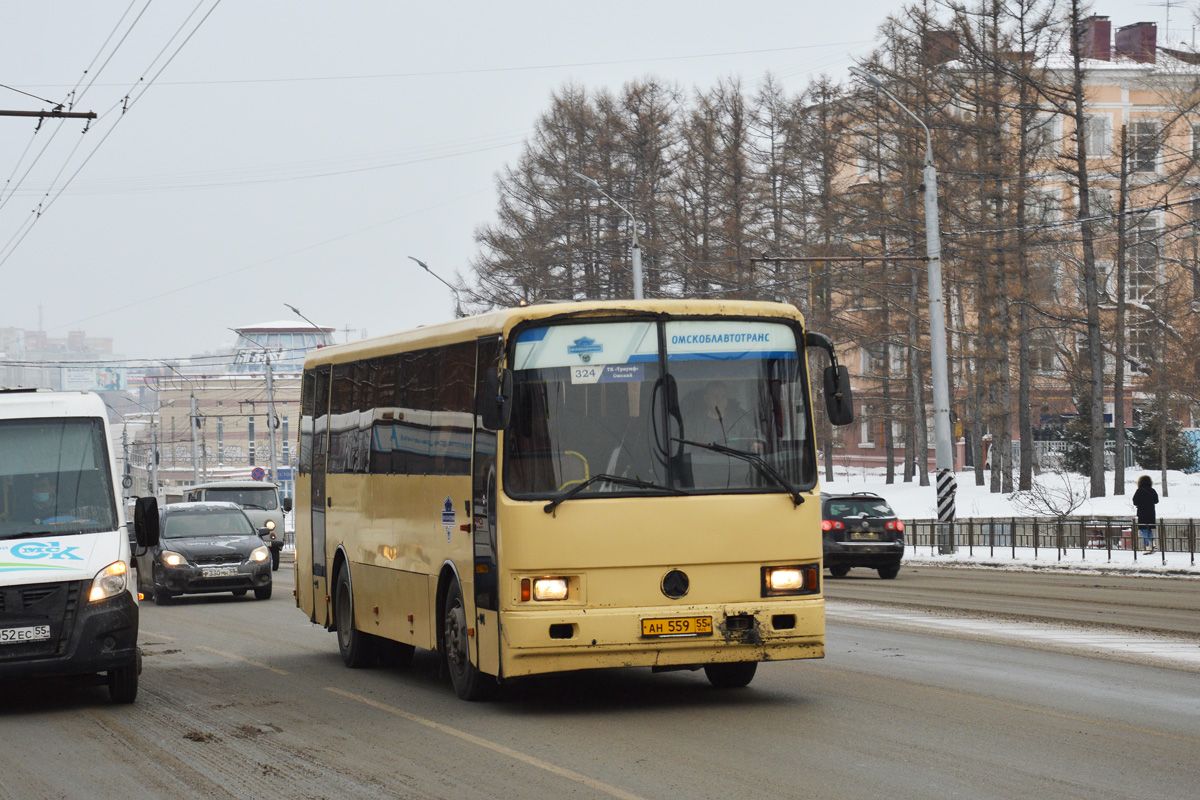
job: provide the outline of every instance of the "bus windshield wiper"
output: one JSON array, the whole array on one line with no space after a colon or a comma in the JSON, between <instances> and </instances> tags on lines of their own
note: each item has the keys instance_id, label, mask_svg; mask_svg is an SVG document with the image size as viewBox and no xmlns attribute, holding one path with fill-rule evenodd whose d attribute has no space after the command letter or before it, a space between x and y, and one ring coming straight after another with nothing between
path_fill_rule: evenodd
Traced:
<instances>
[{"instance_id":1,"label":"bus windshield wiper","mask_svg":"<svg viewBox=\"0 0 1200 800\"><path fill-rule=\"evenodd\" d=\"M666 486L635 478L631 478L603 473L592 476L567 490L544 506L545 513L552 513L559 504L575 496L591 484L602 481L620 485L660 491L676 495L686 495L690 493L685 490Z\"/></svg>"},{"instance_id":2,"label":"bus windshield wiper","mask_svg":"<svg viewBox=\"0 0 1200 800\"><path fill-rule=\"evenodd\" d=\"M792 486L778 471L759 455L714 443L704 443L672 437L673 440L685 445L693 446L729 455L751 463L762 474L786 490L790 495L795 507L803 503L805 498L800 494L799 490Z\"/></svg>"}]
</instances>

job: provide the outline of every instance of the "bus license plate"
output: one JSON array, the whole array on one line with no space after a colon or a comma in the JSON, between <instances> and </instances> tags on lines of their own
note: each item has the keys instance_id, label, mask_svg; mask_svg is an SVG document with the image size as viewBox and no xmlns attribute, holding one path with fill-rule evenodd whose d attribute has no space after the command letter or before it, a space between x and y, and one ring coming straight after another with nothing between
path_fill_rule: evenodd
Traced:
<instances>
[{"instance_id":1,"label":"bus license plate","mask_svg":"<svg viewBox=\"0 0 1200 800\"><path fill-rule=\"evenodd\" d=\"M237 567L211 567L209 568L202 568L202 578L210 578L232 576L237 575Z\"/></svg>"},{"instance_id":2,"label":"bus license plate","mask_svg":"<svg viewBox=\"0 0 1200 800\"><path fill-rule=\"evenodd\" d=\"M26 627L0 628L0 644L17 644L26 642L47 640L51 638L51 633L49 625L38 625Z\"/></svg>"},{"instance_id":3,"label":"bus license plate","mask_svg":"<svg viewBox=\"0 0 1200 800\"><path fill-rule=\"evenodd\" d=\"M713 634L712 619L709 615L702 617L656 618L642 620L642 637L647 638L682 637L708 636Z\"/></svg>"}]
</instances>

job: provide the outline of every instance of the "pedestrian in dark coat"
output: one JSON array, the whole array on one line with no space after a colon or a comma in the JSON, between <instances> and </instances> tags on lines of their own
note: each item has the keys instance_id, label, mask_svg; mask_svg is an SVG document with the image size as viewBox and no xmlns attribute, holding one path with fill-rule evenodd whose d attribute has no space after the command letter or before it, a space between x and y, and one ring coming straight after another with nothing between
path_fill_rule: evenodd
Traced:
<instances>
[{"instance_id":1,"label":"pedestrian in dark coat","mask_svg":"<svg viewBox=\"0 0 1200 800\"><path fill-rule=\"evenodd\" d=\"M1154 530L1156 523L1155 505L1159 502L1159 495L1152 485L1152 478L1148 475L1143 475L1138 481L1138 487L1133 496L1132 501L1137 510L1137 522L1143 538L1146 555L1154 552Z\"/></svg>"}]
</instances>

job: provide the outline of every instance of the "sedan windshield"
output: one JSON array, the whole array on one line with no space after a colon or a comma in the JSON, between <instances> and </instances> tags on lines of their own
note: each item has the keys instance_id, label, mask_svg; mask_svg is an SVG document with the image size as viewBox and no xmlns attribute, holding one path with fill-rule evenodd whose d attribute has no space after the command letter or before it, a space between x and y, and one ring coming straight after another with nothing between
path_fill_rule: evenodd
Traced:
<instances>
[{"instance_id":1,"label":"sedan windshield","mask_svg":"<svg viewBox=\"0 0 1200 800\"><path fill-rule=\"evenodd\" d=\"M235 509L174 512L165 515L161 534L162 538L182 538L228 536L247 536L255 534L254 528L242 511Z\"/></svg>"},{"instance_id":2,"label":"sedan windshield","mask_svg":"<svg viewBox=\"0 0 1200 800\"><path fill-rule=\"evenodd\" d=\"M506 433L504 488L512 497L550 499L588 482L574 497L626 494L664 495L663 487L689 494L766 492L791 494L792 489L810 489L815 483L815 461L804 366L795 329L786 323L735 319L679 319L576 323L526 329L518 334L512 352L514 391L512 421ZM627 478L633 481L593 480L597 475Z\"/></svg>"}]
</instances>

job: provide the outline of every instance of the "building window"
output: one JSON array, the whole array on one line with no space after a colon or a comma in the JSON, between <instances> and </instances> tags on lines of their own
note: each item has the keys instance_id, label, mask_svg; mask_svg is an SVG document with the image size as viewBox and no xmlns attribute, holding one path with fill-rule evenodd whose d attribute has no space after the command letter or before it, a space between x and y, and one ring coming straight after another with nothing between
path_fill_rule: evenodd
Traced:
<instances>
[{"instance_id":1,"label":"building window","mask_svg":"<svg viewBox=\"0 0 1200 800\"><path fill-rule=\"evenodd\" d=\"M1127 294L1128 300L1143 301L1158 284L1158 255L1160 231L1155 221L1147 220L1133 227L1130 233L1129 256L1128 262L1129 268Z\"/></svg>"},{"instance_id":2,"label":"building window","mask_svg":"<svg viewBox=\"0 0 1200 800\"><path fill-rule=\"evenodd\" d=\"M1084 141L1087 157L1104 158L1112 155L1113 145L1113 117L1109 114L1087 114L1084 118Z\"/></svg>"},{"instance_id":3,"label":"building window","mask_svg":"<svg viewBox=\"0 0 1200 800\"><path fill-rule=\"evenodd\" d=\"M1030 123L1027 140L1029 151L1032 158L1050 158L1061 154L1061 117L1051 112L1037 112Z\"/></svg>"},{"instance_id":4,"label":"building window","mask_svg":"<svg viewBox=\"0 0 1200 800\"><path fill-rule=\"evenodd\" d=\"M886 365L884 359L882 347L867 347L865 346L860 349L861 369L863 376L881 376L885 374Z\"/></svg>"},{"instance_id":5,"label":"building window","mask_svg":"<svg viewBox=\"0 0 1200 800\"><path fill-rule=\"evenodd\" d=\"M1032 332L1030 336L1030 360L1033 371L1040 373L1050 373L1054 371L1056 360L1056 352L1054 338L1048 331L1038 330Z\"/></svg>"},{"instance_id":6,"label":"building window","mask_svg":"<svg viewBox=\"0 0 1200 800\"><path fill-rule=\"evenodd\" d=\"M860 447L875 447L877 442L875 429L877 422L873 414L873 406L862 404L859 409L860 425Z\"/></svg>"},{"instance_id":7,"label":"building window","mask_svg":"<svg viewBox=\"0 0 1200 800\"><path fill-rule=\"evenodd\" d=\"M1137 361L1143 370L1154 362L1155 344L1155 326L1151 318L1142 312L1136 310L1128 316L1126 329L1127 333L1126 354Z\"/></svg>"},{"instance_id":8,"label":"building window","mask_svg":"<svg viewBox=\"0 0 1200 800\"><path fill-rule=\"evenodd\" d=\"M1129 161L1131 171L1135 173L1152 173L1157 172L1161 144L1160 131L1161 125L1159 120L1153 119L1139 119L1130 121L1128 128L1128 139Z\"/></svg>"},{"instance_id":9,"label":"building window","mask_svg":"<svg viewBox=\"0 0 1200 800\"><path fill-rule=\"evenodd\" d=\"M1059 192L1053 189L1031 189L1026 197L1026 211L1027 223L1033 225L1046 225L1059 222L1061 218L1062 202Z\"/></svg>"}]
</instances>

